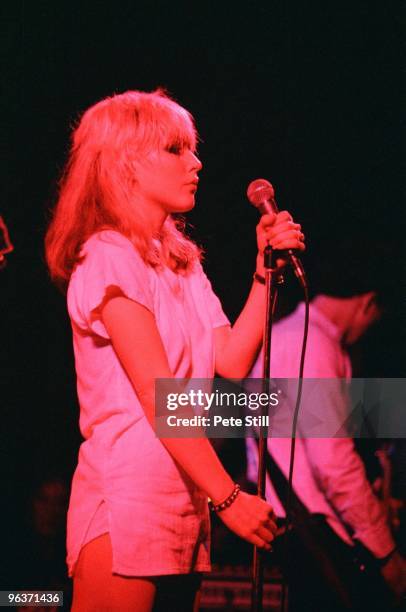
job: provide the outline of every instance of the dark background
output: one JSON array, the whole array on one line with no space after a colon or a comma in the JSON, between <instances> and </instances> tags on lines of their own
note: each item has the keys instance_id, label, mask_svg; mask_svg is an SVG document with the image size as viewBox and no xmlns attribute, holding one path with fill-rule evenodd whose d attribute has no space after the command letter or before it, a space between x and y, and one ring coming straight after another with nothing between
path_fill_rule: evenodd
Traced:
<instances>
[{"instance_id":1,"label":"dark background","mask_svg":"<svg viewBox=\"0 0 406 612\"><path fill-rule=\"evenodd\" d=\"M195 116L202 141L199 150L204 167L195 210L189 215L194 237L206 248L206 269L229 317L234 318L243 304L254 268L256 211L245 200L246 187L253 178L264 177L274 184L280 208L287 208L301 222L307 237L306 267L310 281L321 261L342 274L362 258L367 271L375 270L387 293L387 312L379 327L364 341L363 375L402 376L404 371L404 255L405 225L404 210L402 77L404 21L400 2L243 2L179 2L63 2L39 1L2 3L1 199L0 208L15 247L1 276L1 353L2 407L1 464L7 470L3 481L12 512L45 473L71 473L80 441L70 331L63 298L50 283L44 263L43 242L47 212L54 199L57 179L66 157L70 125L84 109L106 95L131 89L151 89L163 85ZM291 307L299 295L290 276L281 301Z\"/></svg>"}]
</instances>

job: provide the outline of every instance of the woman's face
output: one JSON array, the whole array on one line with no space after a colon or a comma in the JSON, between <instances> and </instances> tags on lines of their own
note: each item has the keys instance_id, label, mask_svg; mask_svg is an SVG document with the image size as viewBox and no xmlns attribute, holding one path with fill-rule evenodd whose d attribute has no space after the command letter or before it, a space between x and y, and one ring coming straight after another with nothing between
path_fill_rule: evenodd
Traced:
<instances>
[{"instance_id":1,"label":"woman's face","mask_svg":"<svg viewBox=\"0 0 406 612\"><path fill-rule=\"evenodd\" d=\"M175 145L149 153L140 161L136 162L135 167L136 174L135 178L136 184L137 206L139 202L144 204L151 210L161 210L165 215L173 213L184 213L192 209L195 203L195 196L198 184L198 174L203 165L191 149Z\"/></svg>"}]
</instances>

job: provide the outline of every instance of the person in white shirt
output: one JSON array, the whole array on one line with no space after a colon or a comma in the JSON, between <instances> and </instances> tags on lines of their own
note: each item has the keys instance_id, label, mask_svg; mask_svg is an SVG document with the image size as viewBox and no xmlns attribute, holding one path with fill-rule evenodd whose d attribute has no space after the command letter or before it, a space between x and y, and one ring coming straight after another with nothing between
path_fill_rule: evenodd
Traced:
<instances>
[{"instance_id":1,"label":"person in white shirt","mask_svg":"<svg viewBox=\"0 0 406 612\"><path fill-rule=\"evenodd\" d=\"M295 496L304 507L309 517L322 517L325 524L321 533L332 532L325 537L336 541L338 548L348 552L347 559L351 559L355 542L360 543L377 561L376 565L390 590L399 599L405 588L405 563L396 548L384 509L374 493L366 475L365 467L350 437L312 438L297 438L293 484ZM304 378L350 379L351 375L351 364L346 348L357 341L379 316L375 293L371 291L348 297L318 295L311 301L308 342L304 370ZM272 335L271 378L298 378L305 309L302 302L294 312L274 325ZM312 585L316 579L306 573L313 566L312 562L301 564L295 559L295 576L290 597L295 602L292 609L309 610L321 609L321 584ZM268 440L268 449L274 464L287 480L288 475L291 441L288 437L275 437ZM329 584L326 589L327 597L331 596L331 609L335 609L333 601L337 601L337 609L361 609L365 602L352 600L349 585L338 586L339 595L334 594L333 580L321 569L321 573ZM319 402L320 408L332 416L346 413L346 395L325 392ZM256 480L258 457L256 441L247 437L248 478ZM268 475L266 495L279 517L285 517L285 510ZM262 353L249 375L254 378L262 378ZM320 598L319 604L309 601L313 595ZM340 555L335 548L331 555ZM371 609L369 602L365 609Z\"/></svg>"},{"instance_id":2,"label":"person in white shirt","mask_svg":"<svg viewBox=\"0 0 406 612\"><path fill-rule=\"evenodd\" d=\"M196 154L197 134L192 116L161 90L153 92L130 91L103 99L85 112L72 135L72 145L46 241L47 261L52 279L67 291L67 303L72 326L80 408L80 427L84 438L73 480L68 514L67 559L74 586L72 611L131 610L146 612L155 609L191 609L202 573L210 568L208 496L214 510L233 532L265 550L270 550L276 527L271 506L256 496L245 494L231 479L206 438L157 438L155 431L155 380L162 378L212 378L215 371L225 377L246 376L261 344L261 323L254 315L264 310L264 287L257 277L263 273L263 250L269 242L273 248L304 250L304 235L286 211L262 217L257 227L257 270L247 302L236 324L232 328L200 264L200 249L184 235L178 215L193 210L202 164ZM164 594L171 598L171 606L163 603Z\"/></svg>"}]
</instances>

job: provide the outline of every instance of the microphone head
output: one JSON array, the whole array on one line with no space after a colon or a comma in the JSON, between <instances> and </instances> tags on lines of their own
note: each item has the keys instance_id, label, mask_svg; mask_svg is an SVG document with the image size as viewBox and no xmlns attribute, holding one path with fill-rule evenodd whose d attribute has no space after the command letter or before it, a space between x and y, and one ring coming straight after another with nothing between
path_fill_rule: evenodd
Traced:
<instances>
[{"instance_id":1,"label":"microphone head","mask_svg":"<svg viewBox=\"0 0 406 612\"><path fill-rule=\"evenodd\" d=\"M274 199L274 189L271 183L264 179L256 179L249 184L247 191L247 197L251 204L258 208L266 202L273 201Z\"/></svg>"}]
</instances>

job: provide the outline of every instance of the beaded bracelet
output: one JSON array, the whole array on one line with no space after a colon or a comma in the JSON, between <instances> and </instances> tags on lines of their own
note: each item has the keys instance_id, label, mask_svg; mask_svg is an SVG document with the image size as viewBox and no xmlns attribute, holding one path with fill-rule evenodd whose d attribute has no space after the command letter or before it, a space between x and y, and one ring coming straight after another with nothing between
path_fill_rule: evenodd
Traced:
<instances>
[{"instance_id":1,"label":"beaded bracelet","mask_svg":"<svg viewBox=\"0 0 406 612\"><path fill-rule=\"evenodd\" d=\"M239 484L235 484L234 488L231 494L222 502L215 505L210 499L209 504L210 510L217 513L222 511L229 507L234 502L237 497L239 493L241 488Z\"/></svg>"}]
</instances>

